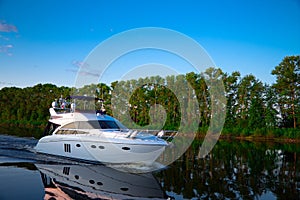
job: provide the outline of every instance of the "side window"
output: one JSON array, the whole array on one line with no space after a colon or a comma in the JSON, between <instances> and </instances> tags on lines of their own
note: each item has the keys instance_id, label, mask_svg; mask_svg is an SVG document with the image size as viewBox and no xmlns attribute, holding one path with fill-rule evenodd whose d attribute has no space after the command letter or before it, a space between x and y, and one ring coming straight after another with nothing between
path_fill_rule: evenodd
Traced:
<instances>
[{"instance_id":1,"label":"side window","mask_svg":"<svg viewBox=\"0 0 300 200\"><path fill-rule=\"evenodd\" d=\"M49 122L46 127L44 133L44 135L51 135L59 126L59 125Z\"/></svg>"},{"instance_id":2,"label":"side window","mask_svg":"<svg viewBox=\"0 0 300 200\"><path fill-rule=\"evenodd\" d=\"M59 125L52 123L51 123L50 127L49 134L52 134L59 126Z\"/></svg>"},{"instance_id":3,"label":"side window","mask_svg":"<svg viewBox=\"0 0 300 200\"><path fill-rule=\"evenodd\" d=\"M118 125L113 121L98 121L102 129L120 129Z\"/></svg>"}]
</instances>

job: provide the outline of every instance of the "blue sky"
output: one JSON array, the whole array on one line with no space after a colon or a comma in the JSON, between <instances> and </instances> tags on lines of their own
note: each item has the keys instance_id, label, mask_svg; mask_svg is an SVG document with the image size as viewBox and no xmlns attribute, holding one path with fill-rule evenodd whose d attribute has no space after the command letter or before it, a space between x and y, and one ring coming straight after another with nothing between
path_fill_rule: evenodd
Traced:
<instances>
[{"instance_id":1,"label":"blue sky","mask_svg":"<svg viewBox=\"0 0 300 200\"><path fill-rule=\"evenodd\" d=\"M219 1L214 0L210 1L174 1L133 1L97 0L75 1L47 1L0 0L0 88L13 86L22 87L32 86L39 83L51 83L61 86L73 86L79 65L94 47L106 39L116 34L130 29L144 27L161 27L178 31L192 38L202 45L217 65L225 72L240 71L243 75L252 74L264 82L271 83L276 79L270 74L273 68L280 63L284 56L300 54L300 0L257 0L241 1L237 0Z\"/></svg>"}]
</instances>

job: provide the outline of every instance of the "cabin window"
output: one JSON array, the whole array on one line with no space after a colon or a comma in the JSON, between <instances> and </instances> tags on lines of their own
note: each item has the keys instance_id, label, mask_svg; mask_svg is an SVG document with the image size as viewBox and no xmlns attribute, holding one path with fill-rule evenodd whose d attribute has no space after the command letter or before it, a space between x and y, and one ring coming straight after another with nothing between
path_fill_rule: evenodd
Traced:
<instances>
[{"instance_id":1,"label":"cabin window","mask_svg":"<svg viewBox=\"0 0 300 200\"><path fill-rule=\"evenodd\" d=\"M55 133L58 134L87 134L87 132L76 130L78 129L65 129L63 128L59 130Z\"/></svg>"}]
</instances>

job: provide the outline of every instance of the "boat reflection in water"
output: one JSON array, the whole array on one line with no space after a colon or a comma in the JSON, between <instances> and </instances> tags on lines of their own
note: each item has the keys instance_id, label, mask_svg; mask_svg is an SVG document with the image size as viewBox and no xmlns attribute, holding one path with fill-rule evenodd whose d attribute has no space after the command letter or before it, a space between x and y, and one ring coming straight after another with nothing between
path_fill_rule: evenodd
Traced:
<instances>
[{"instance_id":1,"label":"boat reflection in water","mask_svg":"<svg viewBox=\"0 0 300 200\"><path fill-rule=\"evenodd\" d=\"M166 196L157 181L151 173L145 173L139 174L127 173L102 165L62 165L40 164L35 164L41 173L41 175L45 189L45 195L44 199L145 199L149 198L156 199L166 199Z\"/></svg>"}]
</instances>

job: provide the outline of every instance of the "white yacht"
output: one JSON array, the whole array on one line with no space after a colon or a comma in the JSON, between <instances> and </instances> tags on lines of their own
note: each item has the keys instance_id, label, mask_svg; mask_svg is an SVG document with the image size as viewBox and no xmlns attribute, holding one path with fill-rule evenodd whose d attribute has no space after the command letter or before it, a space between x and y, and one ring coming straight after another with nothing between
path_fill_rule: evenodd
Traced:
<instances>
[{"instance_id":1,"label":"white yacht","mask_svg":"<svg viewBox=\"0 0 300 200\"><path fill-rule=\"evenodd\" d=\"M38 153L42 153L67 157L71 158L104 163L138 163L151 164L161 155L168 143L168 142L158 136L146 132L135 130L131 130L127 128L116 119L107 115L103 112L77 112L74 106L71 106L71 109L57 109L54 101L52 106L49 110L51 115L44 133L45 136L39 140L35 148Z\"/></svg>"}]
</instances>

